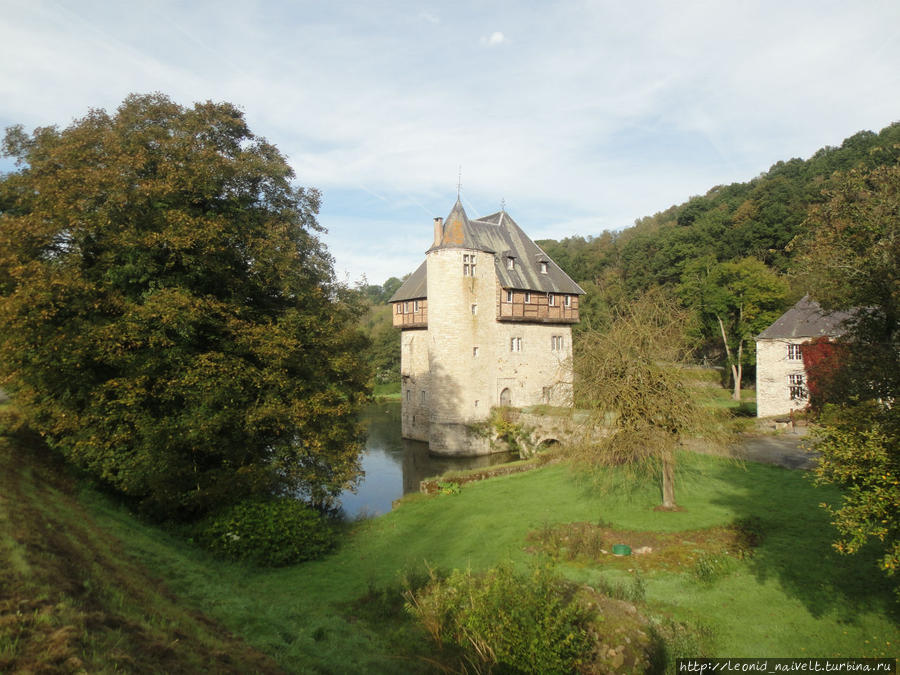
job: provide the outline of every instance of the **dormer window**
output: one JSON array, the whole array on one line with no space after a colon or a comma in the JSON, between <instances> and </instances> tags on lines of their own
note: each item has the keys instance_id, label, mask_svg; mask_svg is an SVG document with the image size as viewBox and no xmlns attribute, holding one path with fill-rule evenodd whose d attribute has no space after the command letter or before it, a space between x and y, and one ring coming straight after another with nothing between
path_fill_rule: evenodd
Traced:
<instances>
[{"instance_id":1,"label":"dormer window","mask_svg":"<svg viewBox=\"0 0 900 675\"><path fill-rule=\"evenodd\" d=\"M547 274L547 263L541 260L540 265L540 270L542 274Z\"/></svg>"},{"instance_id":2,"label":"dormer window","mask_svg":"<svg viewBox=\"0 0 900 675\"><path fill-rule=\"evenodd\" d=\"M515 259L512 257L508 257L507 260L507 269L510 270L514 270L515 268Z\"/></svg>"}]
</instances>

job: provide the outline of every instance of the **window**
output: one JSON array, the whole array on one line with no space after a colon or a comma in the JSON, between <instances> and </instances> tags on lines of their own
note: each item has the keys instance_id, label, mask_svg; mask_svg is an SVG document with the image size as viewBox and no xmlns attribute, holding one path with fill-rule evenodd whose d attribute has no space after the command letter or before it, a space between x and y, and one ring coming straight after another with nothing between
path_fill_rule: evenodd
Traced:
<instances>
[{"instance_id":1,"label":"window","mask_svg":"<svg viewBox=\"0 0 900 675\"><path fill-rule=\"evenodd\" d=\"M406 398L407 402L411 401L411 390L409 389L407 389L406 394Z\"/></svg>"},{"instance_id":2,"label":"window","mask_svg":"<svg viewBox=\"0 0 900 675\"><path fill-rule=\"evenodd\" d=\"M477 313L477 304L472 304L471 307L471 311L472 315L476 315Z\"/></svg>"},{"instance_id":3,"label":"window","mask_svg":"<svg viewBox=\"0 0 900 675\"><path fill-rule=\"evenodd\" d=\"M476 346L477 347L473 347L473 357L477 358L479 350L480 349Z\"/></svg>"},{"instance_id":4,"label":"window","mask_svg":"<svg viewBox=\"0 0 900 675\"><path fill-rule=\"evenodd\" d=\"M804 385L804 374L790 374L788 377L790 400L805 400L807 397Z\"/></svg>"},{"instance_id":5,"label":"window","mask_svg":"<svg viewBox=\"0 0 900 675\"><path fill-rule=\"evenodd\" d=\"M419 302L420 301L416 300L414 302L414 307L413 309L414 313L419 311Z\"/></svg>"},{"instance_id":6,"label":"window","mask_svg":"<svg viewBox=\"0 0 900 675\"><path fill-rule=\"evenodd\" d=\"M463 254L463 275L468 276L475 277L475 266L476 258L475 254Z\"/></svg>"},{"instance_id":7,"label":"window","mask_svg":"<svg viewBox=\"0 0 900 675\"><path fill-rule=\"evenodd\" d=\"M547 274L547 263L542 261L540 264L540 269L541 273L546 274Z\"/></svg>"},{"instance_id":8,"label":"window","mask_svg":"<svg viewBox=\"0 0 900 675\"><path fill-rule=\"evenodd\" d=\"M404 313L409 313L410 311L410 303L411 302L407 301L404 304Z\"/></svg>"},{"instance_id":9,"label":"window","mask_svg":"<svg viewBox=\"0 0 900 675\"><path fill-rule=\"evenodd\" d=\"M801 348L799 344L788 344L787 349L787 360L802 360Z\"/></svg>"},{"instance_id":10,"label":"window","mask_svg":"<svg viewBox=\"0 0 900 675\"><path fill-rule=\"evenodd\" d=\"M550 306L554 306L555 304L555 299L554 294L550 293L548 295L548 305Z\"/></svg>"},{"instance_id":11,"label":"window","mask_svg":"<svg viewBox=\"0 0 900 675\"><path fill-rule=\"evenodd\" d=\"M396 313L398 314L402 314L402 304L400 303L396 303Z\"/></svg>"},{"instance_id":12,"label":"window","mask_svg":"<svg viewBox=\"0 0 900 675\"><path fill-rule=\"evenodd\" d=\"M522 349L522 337L512 337L510 344L510 352L520 352Z\"/></svg>"},{"instance_id":13,"label":"window","mask_svg":"<svg viewBox=\"0 0 900 675\"><path fill-rule=\"evenodd\" d=\"M507 260L507 269L512 270L516 269L515 268L515 259L512 257L508 257Z\"/></svg>"},{"instance_id":14,"label":"window","mask_svg":"<svg viewBox=\"0 0 900 675\"><path fill-rule=\"evenodd\" d=\"M549 404L551 397L551 387L542 387L542 399L545 404Z\"/></svg>"},{"instance_id":15,"label":"window","mask_svg":"<svg viewBox=\"0 0 900 675\"><path fill-rule=\"evenodd\" d=\"M563 336L559 336L553 335L555 336L551 336L551 347L552 351L562 351L564 344L563 340Z\"/></svg>"},{"instance_id":16,"label":"window","mask_svg":"<svg viewBox=\"0 0 900 675\"><path fill-rule=\"evenodd\" d=\"M524 295L524 302L526 303L530 303L531 301L531 294L530 292L526 292Z\"/></svg>"},{"instance_id":17,"label":"window","mask_svg":"<svg viewBox=\"0 0 900 675\"><path fill-rule=\"evenodd\" d=\"M475 400L474 403L474 407L477 408L478 408L479 404L479 400Z\"/></svg>"},{"instance_id":18,"label":"window","mask_svg":"<svg viewBox=\"0 0 900 675\"><path fill-rule=\"evenodd\" d=\"M424 405L426 402L426 392L427 391L423 390L420 393L420 403Z\"/></svg>"},{"instance_id":19,"label":"window","mask_svg":"<svg viewBox=\"0 0 900 675\"><path fill-rule=\"evenodd\" d=\"M506 302L508 303L512 303L513 301L513 292L508 290L506 293Z\"/></svg>"},{"instance_id":20,"label":"window","mask_svg":"<svg viewBox=\"0 0 900 675\"><path fill-rule=\"evenodd\" d=\"M565 305L566 307L570 307L571 305L571 297L570 295L566 295L565 298Z\"/></svg>"}]
</instances>

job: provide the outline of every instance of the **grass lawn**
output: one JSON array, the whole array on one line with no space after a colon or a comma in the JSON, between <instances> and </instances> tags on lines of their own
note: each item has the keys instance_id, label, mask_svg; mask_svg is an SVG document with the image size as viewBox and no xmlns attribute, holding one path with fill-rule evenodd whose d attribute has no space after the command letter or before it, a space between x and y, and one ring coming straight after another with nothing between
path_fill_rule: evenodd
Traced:
<instances>
[{"instance_id":1,"label":"grass lawn","mask_svg":"<svg viewBox=\"0 0 900 675\"><path fill-rule=\"evenodd\" d=\"M561 464L466 485L459 494L408 498L391 514L356 524L342 546L327 559L281 570L262 570L218 562L136 519L93 493L83 495L96 519L179 595L276 659L283 668L297 672L410 672L429 669L416 655L428 648L423 638L389 617L378 617L354 602L373 589L398 585L401 572L422 569L426 563L441 568L484 568L505 560L524 567L532 558L527 534L558 523L602 521L619 529L676 532L726 525L739 518L758 517L764 536L753 557L733 561L725 573L708 582L697 581L691 563L675 569L647 569L642 576L647 596L641 610L650 615L665 615L705 629L708 656L896 656L900 638L897 603L890 586L876 568L874 550L850 557L839 556L829 547L833 532L819 502L837 497L834 491L813 486L804 473L756 464L739 465L718 457L683 454L677 493L683 512L654 512L659 497L655 485L601 493ZM602 562L557 563L561 573L590 584L626 583L633 575L619 558Z\"/></svg>"}]
</instances>

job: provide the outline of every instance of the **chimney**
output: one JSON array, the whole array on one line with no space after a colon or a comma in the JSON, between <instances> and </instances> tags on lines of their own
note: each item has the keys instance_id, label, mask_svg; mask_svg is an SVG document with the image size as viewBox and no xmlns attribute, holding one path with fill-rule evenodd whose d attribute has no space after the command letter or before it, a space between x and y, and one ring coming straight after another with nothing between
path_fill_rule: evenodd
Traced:
<instances>
[{"instance_id":1,"label":"chimney","mask_svg":"<svg viewBox=\"0 0 900 675\"><path fill-rule=\"evenodd\" d=\"M437 247L441 245L443 236L443 217L434 217L434 241L433 246Z\"/></svg>"}]
</instances>

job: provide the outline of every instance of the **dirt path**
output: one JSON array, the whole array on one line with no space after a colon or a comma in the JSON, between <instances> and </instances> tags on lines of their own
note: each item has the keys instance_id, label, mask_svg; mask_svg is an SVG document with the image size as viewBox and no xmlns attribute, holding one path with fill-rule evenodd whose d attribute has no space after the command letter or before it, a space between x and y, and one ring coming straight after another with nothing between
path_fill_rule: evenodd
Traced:
<instances>
[{"instance_id":1,"label":"dirt path","mask_svg":"<svg viewBox=\"0 0 900 675\"><path fill-rule=\"evenodd\" d=\"M806 437L806 427L801 427L794 430L775 435L746 436L741 444L732 448L732 455L746 460L778 465L790 469L810 469L815 465L817 454L808 452L804 449L802 442Z\"/></svg>"}]
</instances>

